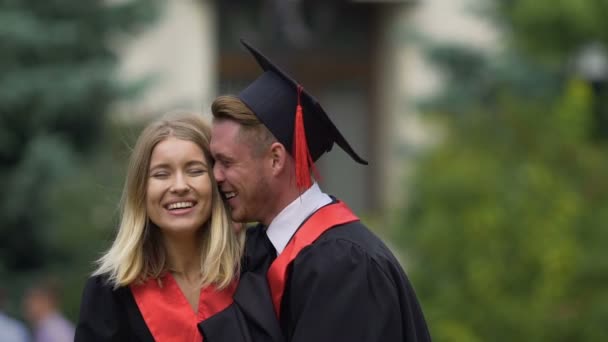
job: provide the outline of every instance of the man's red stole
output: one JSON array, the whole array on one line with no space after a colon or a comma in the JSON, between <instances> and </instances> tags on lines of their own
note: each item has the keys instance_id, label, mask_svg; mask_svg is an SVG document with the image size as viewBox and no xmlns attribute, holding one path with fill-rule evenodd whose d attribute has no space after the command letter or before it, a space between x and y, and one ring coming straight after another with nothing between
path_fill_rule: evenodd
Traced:
<instances>
[{"instance_id":1,"label":"man's red stole","mask_svg":"<svg viewBox=\"0 0 608 342\"><path fill-rule=\"evenodd\" d=\"M198 323L227 308L233 301L232 297L236 289L236 282L223 290L219 291L212 286L201 289L199 300L198 313L194 312L172 275L168 274L161 278L162 288L156 279L150 279L143 284L131 285L130 288L143 318L155 341L193 341L200 342L202 337L197 327Z\"/></svg>"},{"instance_id":2,"label":"man's red stole","mask_svg":"<svg viewBox=\"0 0 608 342\"><path fill-rule=\"evenodd\" d=\"M281 254L274 260L269 269L267 275L273 303L277 317L280 317L281 301L284 292L288 266L297 256L302 249L311 244L326 231L336 226L347 223L358 221L358 217L341 201L323 207L310 216L296 232Z\"/></svg>"}]
</instances>

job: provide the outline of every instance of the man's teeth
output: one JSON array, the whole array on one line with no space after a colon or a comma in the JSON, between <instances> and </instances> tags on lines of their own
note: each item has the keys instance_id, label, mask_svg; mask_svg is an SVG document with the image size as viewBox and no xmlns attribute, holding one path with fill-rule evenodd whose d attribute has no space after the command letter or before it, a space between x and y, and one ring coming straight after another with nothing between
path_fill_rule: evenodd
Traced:
<instances>
[{"instance_id":1,"label":"man's teeth","mask_svg":"<svg viewBox=\"0 0 608 342\"><path fill-rule=\"evenodd\" d=\"M175 203L169 204L168 207L169 210L175 209L186 208L192 207L194 205L193 202L177 202Z\"/></svg>"},{"instance_id":2,"label":"man's teeth","mask_svg":"<svg viewBox=\"0 0 608 342\"><path fill-rule=\"evenodd\" d=\"M236 196L236 193L234 192L227 192L225 193L224 194L226 199L230 199Z\"/></svg>"}]
</instances>

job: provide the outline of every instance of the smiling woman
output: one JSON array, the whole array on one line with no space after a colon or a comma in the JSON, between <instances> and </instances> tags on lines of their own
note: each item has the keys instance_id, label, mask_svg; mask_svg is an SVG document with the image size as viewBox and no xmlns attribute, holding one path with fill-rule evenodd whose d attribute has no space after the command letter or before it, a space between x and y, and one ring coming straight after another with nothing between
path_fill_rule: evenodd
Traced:
<instances>
[{"instance_id":1,"label":"smiling woman","mask_svg":"<svg viewBox=\"0 0 608 342\"><path fill-rule=\"evenodd\" d=\"M210 216L212 193L212 184L207 165L202 150L193 142L173 137L168 138L157 144L152 153L150 164L147 188L146 207L150 220L156 224L166 235L175 238L182 237L194 242L193 236L208 220Z\"/></svg>"},{"instance_id":2,"label":"smiling woman","mask_svg":"<svg viewBox=\"0 0 608 342\"><path fill-rule=\"evenodd\" d=\"M202 337L198 331L197 324L229 306L232 302L242 248L242 240L232 227L211 169L213 162L209 149L210 129L200 116L191 114L173 114L147 126L140 135L131 156L121 202L121 219L117 235L111 247L99 260L97 269L85 284L75 341L200 341Z\"/></svg>"}]
</instances>

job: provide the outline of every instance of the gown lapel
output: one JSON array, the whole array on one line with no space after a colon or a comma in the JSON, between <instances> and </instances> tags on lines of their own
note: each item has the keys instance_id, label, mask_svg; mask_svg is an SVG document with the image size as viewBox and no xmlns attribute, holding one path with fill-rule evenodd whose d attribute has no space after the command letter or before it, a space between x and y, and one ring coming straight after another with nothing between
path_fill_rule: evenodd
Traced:
<instances>
[{"instance_id":1,"label":"gown lapel","mask_svg":"<svg viewBox=\"0 0 608 342\"><path fill-rule=\"evenodd\" d=\"M177 283L171 275L167 274L161 278L161 282L151 279L142 284L132 285L131 290L136 303L149 330L156 341L201 341L201 336L196 326L198 322L207 318L225 309L233 302L232 298L236 285L232 285L225 289L218 291L215 287L209 286L200 290L198 312L194 312L181 291Z\"/></svg>"}]
</instances>

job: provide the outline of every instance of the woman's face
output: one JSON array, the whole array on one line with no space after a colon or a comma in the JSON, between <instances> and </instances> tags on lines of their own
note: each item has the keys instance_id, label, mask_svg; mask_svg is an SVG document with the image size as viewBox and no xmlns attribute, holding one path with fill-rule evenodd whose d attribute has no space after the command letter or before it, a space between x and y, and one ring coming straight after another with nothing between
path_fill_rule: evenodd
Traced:
<instances>
[{"instance_id":1,"label":"woman's face","mask_svg":"<svg viewBox=\"0 0 608 342\"><path fill-rule=\"evenodd\" d=\"M202 150L193 142L173 137L169 137L156 145L152 152L148 173L146 197L146 206L148 215L151 221L159 227L164 234L192 234L199 230L210 218L212 195L212 185L208 167Z\"/></svg>"}]
</instances>

